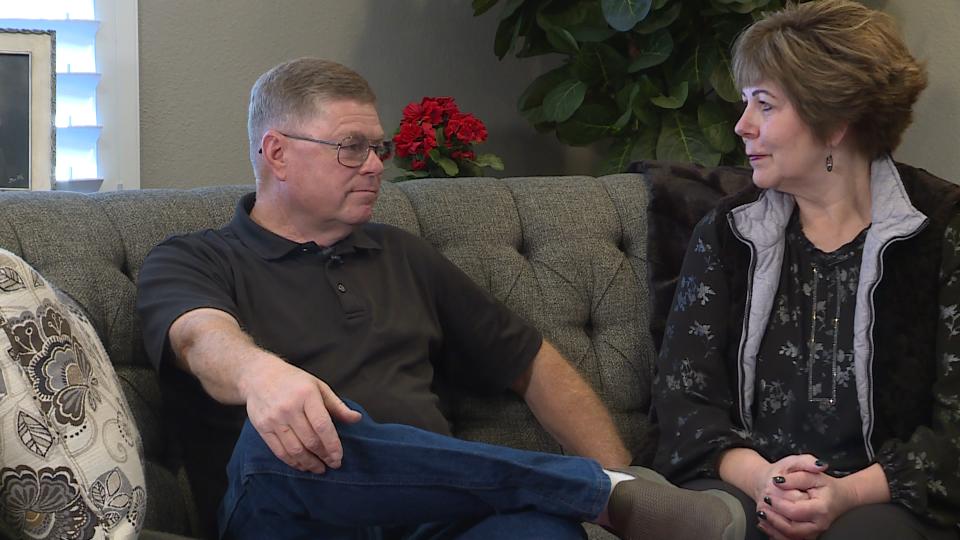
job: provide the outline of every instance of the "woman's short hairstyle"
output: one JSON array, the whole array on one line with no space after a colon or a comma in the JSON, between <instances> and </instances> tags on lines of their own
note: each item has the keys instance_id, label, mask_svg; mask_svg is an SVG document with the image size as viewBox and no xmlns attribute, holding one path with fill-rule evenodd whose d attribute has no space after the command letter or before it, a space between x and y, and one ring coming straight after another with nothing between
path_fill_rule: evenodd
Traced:
<instances>
[{"instance_id":1,"label":"woman's short hairstyle","mask_svg":"<svg viewBox=\"0 0 960 540\"><path fill-rule=\"evenodd\" d=\"M802 4L791 4L754 23L739 36L733 47L733 73L738 89L764 82L771 82L781 86L800 117L821 140L826 140L841 124L848 123L859 148L872 159L895 149L912 119L912 106L927 83L924 65L911 56L891 16L849 0L821 0Z\"/></svg>"},{"instance_id":2,"label":"woman's short hairstyle","mask_svg":"<svg viewBox=\"0 0 960 540\"><path fill-rule=\"evenodd\" d=\"M262 136L271 127L286 127L298 125L303 121L321 113L324 102L340 100L346 100L374 104L376 97L368 82L352 69L334 62L317 58L304 57L279 64L260 76L251 89L248 113L248 133L250 148L250 157L256 170L256 158Z\"/></svg>"}]
</instances>

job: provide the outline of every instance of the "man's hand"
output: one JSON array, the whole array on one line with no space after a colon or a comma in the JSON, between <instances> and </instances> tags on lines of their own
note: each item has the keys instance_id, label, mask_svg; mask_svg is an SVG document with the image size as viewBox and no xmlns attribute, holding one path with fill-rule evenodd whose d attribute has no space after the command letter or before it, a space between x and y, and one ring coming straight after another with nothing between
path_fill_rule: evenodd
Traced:
<instances>
[{"instance_id":1,"label":"man's hand","mask_svg":"<svg viewBox=\"0 0 960 540\"><path fill-rule=\"evenodd\" d=\"M851 484L843 479L838 479L826 474L827 464L819 462L813 455L789 456L777 463L785 462L785 469L773 478L758 501L758 511L762 511L766 519L760 519L760 528L772 538L799 539L816 538L828 529L835 519L859 504L857 493ZM795 493L802 493L803 497L796 497Z\"/></svg>"},{"instance_id":2,"label":"man's hand","mask_svg":"<svg viewBox=\"0 0 960 540\"><path fill-rule=\"evenodd\" d=\"M178 367L196 376L206 390L214 399L227 404L245 404L250 422L277 457L290 466L299 470L323 473L327 467L339 468L344 452L332 419L350 423L358 421L361 413L349 409L324 382L273 354L258 347L232 316L225 312L210 308L201 308L182 315L170 326L169 337Z\"/></svg>"},{"instance_id":3,"label":"man's hand","mask_svg":"<svg viewBox=\"0 0 960 540\"><path fill-rule=\"evenodd\" d=\"M328 468L340 468L343 451L333 420L351 423L360 420L361 414L348 408L326 383L273 355L269 356L245 371L238 387L245 398L247 412L251 423L274 454L287 465L298 470L322 473Z\"/></svg>"}]
</instances>

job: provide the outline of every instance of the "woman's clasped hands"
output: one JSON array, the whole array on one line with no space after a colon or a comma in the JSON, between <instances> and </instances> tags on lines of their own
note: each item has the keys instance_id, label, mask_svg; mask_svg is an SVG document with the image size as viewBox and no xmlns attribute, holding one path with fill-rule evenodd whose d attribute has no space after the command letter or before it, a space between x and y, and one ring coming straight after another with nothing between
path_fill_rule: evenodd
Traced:
<instances>
[{"instance_id":1,"label":"woman's clasped hands","mask_svg":"<svg viewBox=\"0 0 960 540\"><path fill-rule=\"evenodd\" d=\"M858 497L853 485L843 479L833 477L827 474L828 464L822 462L810 454L788 456L771 464L769 468L758 474L754 497L757 502L758 527L773 540L788 540L815 539L827 529L835 519L857 505Z\"/></svg>"}]
</instances>

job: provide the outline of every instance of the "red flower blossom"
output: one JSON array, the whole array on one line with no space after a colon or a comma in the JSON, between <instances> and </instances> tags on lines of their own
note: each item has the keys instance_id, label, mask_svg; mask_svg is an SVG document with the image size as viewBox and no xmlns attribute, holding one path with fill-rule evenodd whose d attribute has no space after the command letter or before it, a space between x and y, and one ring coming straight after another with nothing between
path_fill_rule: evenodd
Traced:
<instances>
[{"instance_id":1,"label":"red flower blossom","mask_svg":"<svg viewBox=\"0 0 960 540\"><path fill-rule=\"evenodd\" d=\"M460 159L469 160L475 160L476 156L475 152L468 150L458 150L451 152L450 157L456 160Z\"/></svg>"},{"instance_id":2,"label":"red flower blossom","mask_svg":"<svg viewBox=\"0 0 960 540\"><path fill-rule=\"evenodd\" d=\"M419 126L415 124L402 122L399 130L393 139L395 144L397 157L407 157L416 154L421 151L423 145L422 132Z\"/></svg>"},{"instance_id":3,"label":"red flower blossom","mask_svg":"<svg viewBox=\"0 0 960 540\"><path fill-rule=\"evenodd\" d=\"M455 137L459 140L466 143L477 143L484 142L487 137L487 130L483 123L471 114L457 113L450 118L445 128L444 133L446 137L450 138Z\"/></svg>"},{"instance_id":4,"label":"red flower blossom","mask_svg":"<svg viewBox=\"0 0 960 540\"><path fill-rule=\"evenodd\" d=\"M473 115L462 113L452 97L425 97L418 103L409 103L403 110L401 122L393 138L398 166L409 171L424 171L436 175L456 174L456 168L451 169L448 159L458 163L461 170L476 171L476 165L473 169L465 168L464 161L476 161L477 157L472 145L487 140L487 130L483 123ZM442 144L437 140L442 133Z\"/></svg>"},{"instance_id":5,"label":"red flower blossom","mask_svg":"<svg viewBox=\"0 0 960 540\"><path fill-rule=\"evenodd\" d=\"M416 122L421 118L422 114L422 108L420 104L411 102L403 110L403 116L402 118L404 122Z\"/></svg>"}]
</instances>

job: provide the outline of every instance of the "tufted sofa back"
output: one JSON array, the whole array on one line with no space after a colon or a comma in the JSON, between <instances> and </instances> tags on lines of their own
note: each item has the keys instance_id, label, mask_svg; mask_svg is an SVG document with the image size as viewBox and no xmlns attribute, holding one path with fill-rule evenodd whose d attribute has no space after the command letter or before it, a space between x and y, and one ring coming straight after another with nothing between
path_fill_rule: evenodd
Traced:
<instances>
[{"instance_id":1,"label":"tufted sofa back","mask_svg":"<svg viewBox=\"0 0 960 540\"><path fill-rule=\"evenodd\" d=\"M648 189L641 174L600 177L570 177L431 179L384 185L374 218L424 237L492 294L533 323L580 370L610 408L626 442L637 457L647 456L651 443L647 417L654 350L647 329L648 315L646 252ZM195 509L181 460L166 425L176 419L164 419L160 400L176 398L162 393L144 352L134 307L136 278L146 253L166 236L221 226L231 218L237 199L253 187L233 186L187 190L146 190L85 195L59 192L0 192L0 246L18 254L86 308L119 374L140 430L147 462L148 501L147 528L195 535L214 509ZM454 432L461 437L524 448L557 452L562 451L538 425L522 401L512 395L484 398L453 394L448 403Z\"/></svg>"}]
</instances>

